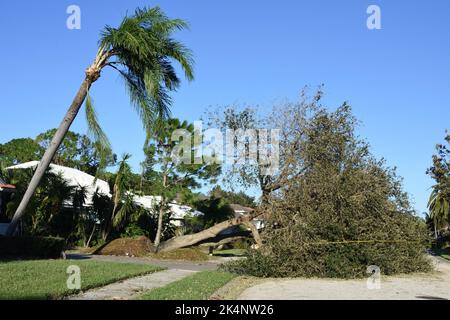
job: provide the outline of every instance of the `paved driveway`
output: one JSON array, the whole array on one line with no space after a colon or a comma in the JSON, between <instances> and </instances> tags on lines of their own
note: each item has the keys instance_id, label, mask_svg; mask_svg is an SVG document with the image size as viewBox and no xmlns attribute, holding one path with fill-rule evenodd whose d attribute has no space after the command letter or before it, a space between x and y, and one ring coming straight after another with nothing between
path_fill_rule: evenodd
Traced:
<instances>
[{"instance_id":1,"label":"paved driveway","mask_svg":"<svg viewBox=\"0 0 450 320\"><path fill-rule=\"evenodd\" d=\"M322 300L397 300L450 299L450 263L442 259L433 258L437 271L431 274L420 274L391 277L381 277L381 285L380 289L373 289L369 290L367 286L367 280L342 280L320 279L282 279L270 280L246 289L239 297L240 300Z\"/></svg>"}]
</instances>

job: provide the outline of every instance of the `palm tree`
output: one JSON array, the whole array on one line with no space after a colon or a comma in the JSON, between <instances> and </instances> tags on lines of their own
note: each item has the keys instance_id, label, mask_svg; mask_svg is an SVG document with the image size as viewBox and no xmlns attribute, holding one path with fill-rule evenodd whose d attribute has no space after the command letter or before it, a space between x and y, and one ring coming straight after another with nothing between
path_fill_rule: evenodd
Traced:
<instances>
[{"instance_id":1,"label":"palm tree","mask_svg":"<svg viewBox=\"0 0 450 320\"><path fill-rule=\"evenodd\" d=\"M438 228L443 226L443 224L447 223L449 218L449 211L450 207L448 198L442 190L440 190L436 187L434 187L429 199L428 203L428 207L430 212L430 217L433 221L435 237L437 240L438 234Z\"/></svg>"},{"instance_id":2,"label":"palm tree","mask_svg":"<svg viewBox=\"0 0 450 320\"><path fill-rule=\"evenodd\" d=\"M123 154L121 162L120 160L119 166L114 182L112 200L112 209L110 219L106 222L105 227L103 234L103 239L106 240L110 232L112 227L116 225L120 221L124 214L120 210L120 206L125 202L123 198L127 199L127 193L129 177L131 173L131 169L127 161L131 158L131 154ZM116 215L119 213L120 218L116 218Z\"/></svg>"},{"instance_id":3,"label":"palm tree","mask_svg":"<svg viewBox=\"0 0 450 320\"><path fill-rule=\"evenodd\" d=\"M33 177L8 229L8 235L12 235L24 213L29 202L82 105L86 100L86 111L87 119L90 125L90 132L102 146L101 150L106 151L109 147L106 137L98 124L89 94L92 84L100 78L103 68L110 67L118 71L123 78L129 93L130 99L141 119L148 136L160 120L168 116L171 103L169 92L177 89L180 84L180 80L171 61L177 61L181 66L188 80L193 80L193 62L191 52L182 44L172 38L173 32L188 27L185 21L178 19L169 19L158 7L152 8L137 9L133 15L125 17L118 28L107 26L103 30L99 44L99 49L93 63L85 72L85 78L68 111L58 129L35 172Z\"/></svg>"}]
</instances>

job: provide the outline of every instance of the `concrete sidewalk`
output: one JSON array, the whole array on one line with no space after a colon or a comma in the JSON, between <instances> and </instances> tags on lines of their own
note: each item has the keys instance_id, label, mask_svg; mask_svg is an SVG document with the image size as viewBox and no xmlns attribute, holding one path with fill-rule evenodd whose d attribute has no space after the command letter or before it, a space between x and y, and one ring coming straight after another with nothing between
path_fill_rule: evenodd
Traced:
<instances>
[{"instance_id":1,"label":"concrete sidewalk","mask_svg":"<svg viewBox=\"0 0 450 320\"><path fill-rule=\"evenodd\" d=\"M74 296L68 297L67 300L129 300L134 299L144 292L151 289L162 287L168 284L176 281L198 272L199 271L172 269L138 277L129 279L108 285L100 288L96 288Z\"/></svg>"},{"instance_id":2,"label":"concrete sidewalk","mask_svg":"<svg viewBox=\"0 0 450 320\"><path fill-rule=\"evenodd\" d=\"M222 259L200 262L164 260L161 260L143 257L107 256L83 254L67 254L66 258L72 260L94 260L98 261L122 263L141 264L147 264L166 268L167 270L147 275L129 279L98 288L96 288L74 296L68 297L67 300L125 300L134 299L145 291L164 286L200 271L216 270L219 264L225 261Z\"/></svg>"}]
</instances>

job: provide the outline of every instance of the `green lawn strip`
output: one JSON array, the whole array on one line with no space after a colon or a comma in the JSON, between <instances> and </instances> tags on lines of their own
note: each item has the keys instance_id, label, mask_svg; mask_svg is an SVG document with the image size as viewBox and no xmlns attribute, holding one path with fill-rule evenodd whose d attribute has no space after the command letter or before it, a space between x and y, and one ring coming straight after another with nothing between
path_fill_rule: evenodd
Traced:
<instances>
[{"instance_id":1,"label":"green lawn strip","mask_svg":"<svg viewBox=\"0 0 450 320\"><path fill-rule=\"evenodd\" d=\"M159 271L164 268L148 265L129 264L94 261L72 260L37 260L35 261L26 261L4 262L0 262L0 299L59 299L69 295L78 293L80 290L71 290L67 288L67 282L69 275L67 271L68 266L74 265L80 267L81 275L81 291L106 285L115 282L129 278Z\"/></svg>"},{"instance_id":2,"label":"green lawn strip","mask_svg":"<svg viewBox=\"0 0 450 320\"><path fill-rule=\"evenodd\" d=\"M218 250L213 252L213 255L216 256L245 256L247 252L247 250L243 249L227 249L225 250Z\"/></svg>"},{"instance_id":3,"label":"green lawn strip","mask_svg":"<svg viewBox=\"0 0 450 320\"><path fill-rule=\"evenodd\" d=\"M217 290L237 276L231 273L216 271L203 271L169 284L163 287L154 289L140 296L140 299L145 300L206 300Z\"/></svg>"},{"instance_id":4,"label":"green lawn strip","mask_svg":"<svg viewBox=\"0 0 450 320\"><path fill-rule=\"evenodd\" d=\"M448 260L450 260L450 247L448 247L444 249L441 249L440 254L440 256Z\"/></svg>"}]
</instances>

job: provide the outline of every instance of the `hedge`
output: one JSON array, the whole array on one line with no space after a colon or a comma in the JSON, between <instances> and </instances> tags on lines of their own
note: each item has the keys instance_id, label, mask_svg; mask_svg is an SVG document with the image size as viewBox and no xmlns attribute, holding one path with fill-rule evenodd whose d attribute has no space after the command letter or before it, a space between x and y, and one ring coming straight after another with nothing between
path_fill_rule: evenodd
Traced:
<instances>
[{"instance_id":1,"label":"hedge","mask_svg":"<svg viewBox=\"0 0 450 320\"><path fill-rule=\"evenodd\" d=\"M60 258L65 248L65 239L54 237L10 237L0 236L0 257L12 257L35 258Z\"/></svg>"}]
</instances>

